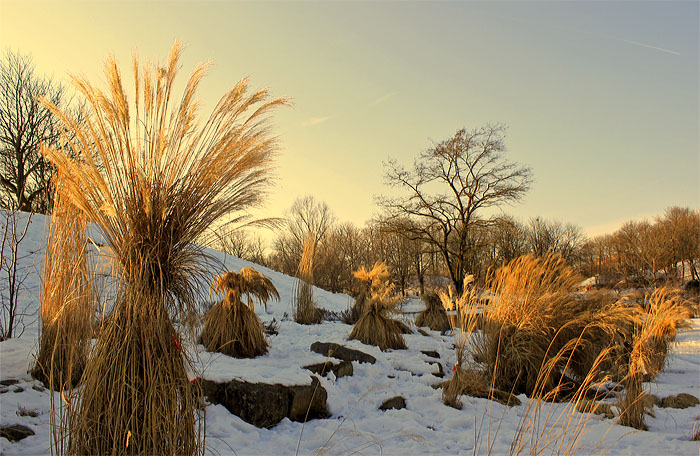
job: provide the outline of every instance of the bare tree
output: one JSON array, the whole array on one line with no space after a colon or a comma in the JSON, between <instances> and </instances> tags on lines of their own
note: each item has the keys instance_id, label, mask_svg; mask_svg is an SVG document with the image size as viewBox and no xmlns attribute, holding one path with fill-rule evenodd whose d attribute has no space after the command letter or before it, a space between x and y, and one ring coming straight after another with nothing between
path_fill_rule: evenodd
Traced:
<instances>
[{"instance_id":1,"label":"bare tree","mask_svg":"<svg viewBox=\"0 0 700 456\"><path fill-rule=\"evenodd\" d=\"M529 246L530 252L537 256L543 257L550 251L560 254L570 265L577 266L581 259L581 250L586 239L582 232L580 227L570 223L565 223L558 221L550 221L537 217L530 220L527 232L527 239Z\"/></svg>"},{"instance_id":2,"label":"bare tree","mask_svg":"<svg viewBox=\"0 0 700 456\"><path fill-rule=\"evenodd\" d=\"M529 168L507 161L504 157L506 150L504 141L505 127L501 125L488 125L481 128L469 131L461 128L453 137L443 141L419 155L411 169L407 169L393 160L385 164L386 171L385 180L388 185L405 191L407 195L399 197L379 197L378 201L386 210L390 218L408 217L417 221L410 230L411 238L420 239L436 248L442 255L455 288L461 292L464 275L468 272L466 262L470 247L470 233L479 221L476 216L481 210L520 200L531 184L531 172Z\"/></svg>"},{"instance_id":3,"label":"bare tree","mask_svg":"<svg viewBox=\"0 0 700 456\"><path fill-rule=\"evenodd\" d=\"M24 331L27 324L25 318L33 314L28 311L29 306L20 306L20 298L31 268L27 263L34 254L21 251L20 246L27 234L31 221L31 215L21 214L14 211L3 211L5 218L4 226L1 227L2 235L0 250L0 273L3 278L0 290L0 341L14 337L19 337Z\"/></svg>"},{"instance_id":4,"label":"bare tree","mask_svg":"<svg viewBox=\"0 0 700 456\"><path fill-rule=\"evenodd\" d=\"M287 220L284 231L273 241L272 267L288 275L295 275L302 255L304 241L309 234L312 238L317 252L321 250L324 239L335 222L335 217L326 203L318 201L311 195L296 199L286 215Z\"/></svg>"},{"instance_id":5,"label":"bare tree","mask_svg":"<svg viewBox=\"0 0 700 456\"><path fill-rule=\"evenodd\" d=\"M47 108L37 103L37 97L41 95L60 107L70 101L65 96L63 87L35 74L31 58L7 50L0 64L0 191L0 203L3 207L11 210L32 211L45 213L50 211L51 203L50 181L53 174L53 168L41 155L41 143L56 146L61 140L61 132L58 122Z\"/></svg>"}]
</instances>

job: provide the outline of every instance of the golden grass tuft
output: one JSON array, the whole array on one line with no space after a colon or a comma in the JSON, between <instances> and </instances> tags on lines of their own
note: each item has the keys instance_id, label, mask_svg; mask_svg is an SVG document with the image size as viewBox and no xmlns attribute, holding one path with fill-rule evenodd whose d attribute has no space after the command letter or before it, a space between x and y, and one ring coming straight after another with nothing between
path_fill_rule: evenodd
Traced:
<instances>
[{"instance_id":1,"label":"golden grass tuft","mask_svg":"<svg viewBox=\"0 0 700 456\"><path fill-rule=\"evenodd\" d=\"M410 329L402 322L393 318L399 301L394 296L394 286L388 282L389 273L385 264L378 261L370 271L362 268L355 272L355 277L363 283L366 288L365 293L369 296L362 305L362 314L355 324L349 336L351 340L358 340L365 344L377 346L382 350L393 349L407 349L403 336L404 333L410 333Z\"/></svg>"},{"instance_id":2,"label":"golden grass tuft","mask_svg":"<svg viewBox=\"0 0 700 456\"><path fill-rule=\"evenodd\" d=\"M225 299L211 308L205 316L205 325L198 342L203 344L208 351L214 351L238 358L252 358L266 354L269 346L264 334L262 323L254 311L254 304L251 295L265 304L271 298L279 299L279 294L270 280L252 268L246 267L238 273L230 271L216 278L211 287L226 292ZM247 295L249 302L246 306L242 300L242 295Z\"/></svg>"},{"instance_id":3,"label":"golden grass tuft","mask_svg":"<svg viewBox=\"0 0 700 456\"><path fill-rule=\"evenodd\" d=\"M675 339L678 328L686 327L690 312L678 293L663 287L645 296L644 303L641 313L641 322L635 326L632 346L628 356L627 374L622 382L625 389L623 397L619 404L621 412L619 419L620 424L643 430L647 429L644 419L646 408L644 398L646 394L643 388L643 381L654 379L665 366L669 344Z\"/></svg>"},{"instance_id":4,"label":"golden grass tuft","mask_svg":"<svg viewBox=\"0 0 700 456\"><path fill-rule=\"evenodd\" d=\"M54 180L54 206L48 234L40 300L42 325L38 355L31 375L53 390L59 391L75 387L81 378L89 352L93 321L95 317L95 296L93 276L90 271L87 249L86 218L62 192L61 175Z\"/></svg>"},{"instance_id":5,"label":"golden grass tuft","mask_svg":"<svg viewBox=\"0 0 700 456\"><path fill-rule=\"evenodd\" d=\"M313 299L314 256L316 244L313 235L309 234L304 241L302 255L298 268L294 294L295 298L295 303L293 315L294 320L298 323L307 325L312 324L320 324L323 320L323 311L317 307Z\"/></svg>"},{"instance_id":6,"label":"golden grass tuft","mask_svg":"<svg viewBox=\"0 0 700 456\"><path fill-rule=\"evenodd\" d=\"M63 176L66 196L98 227L107 246L116 283L116 295L109 317L85 368L80 403L69 422L69 453L87 454L195 454L204 452L203 427L197 425L199 388L188 383L186 363L172 319L196 312L199 292L195 282L203 282L205 253L199 245L215 221L259 205L270 181L269 164L275 153L276 141L266 126L269 111L286 103L283 99L270 100L267 89L248 94L248 80L242 80L222 97L205 123L198 123L196 92L207 70L207 64L197 65L186 84L180 101L172 95L181 53L181 44L176 41L164 65L141 65L133 58L134 105L130 105L122 83L121 73L113 57L106 62L107 89L99 89L83 78L73 78L74 85L86 101L80 123L45 99L39 100L57 116L75 139L63 142L69 150L44 149L45 154ZM83 162L72 159L80 154Z\"/></svg>"},{"instance_id":7,"label":"golden grass tuft","mask_svg":"<svg viewBox=\"0 0 700 456\"><path fill-rule=\"evenodd\" d=\"M439 297L435 292L430 292L423 295L422 299L426 306L426 309L419 313L415 321L416 326L427 327L436 331L446 331L451 329L450 321Z\"/></svg>"}]
</instances>

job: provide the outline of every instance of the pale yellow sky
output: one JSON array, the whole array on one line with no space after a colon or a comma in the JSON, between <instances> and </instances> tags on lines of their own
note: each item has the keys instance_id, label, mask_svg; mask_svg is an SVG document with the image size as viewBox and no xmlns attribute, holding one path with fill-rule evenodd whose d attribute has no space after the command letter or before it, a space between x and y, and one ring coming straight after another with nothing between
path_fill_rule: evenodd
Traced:
<instances>
[{"instance_id":1,"label":"pale yellow sky","mask_svg":"<svg viewBox=\"0 0 700 456\"><path fill-rule=\"evenodd\" d=\"M188 73L198 61L213 59L214 65L200 92L206 109L241 77L250 76L252 87L270 87L275 95L293 97L295 107L278 112L273 119L284 149L277 164L278 182L262 215L281 215L296 197L308 194L327 202L339 219L361 225L377 211L372 197L384 193L382 163L391 156L408 165L418 153L463 127L475 128L492 121L508 124L508 158L533 167L535 182L524 203L503 209L524 221L535 216L575 223L593 235L629 219L659 214L672 205L700 208L700 56L697 2L440 3L200 2L1 2L0 7L0 44L33 56L37 71L66 82L68 72L99 78L106 55L111 51L127 70L132 51L155 60L163 59L176 37L186 44L182 73Z\"/></svg>"}]
</instances>

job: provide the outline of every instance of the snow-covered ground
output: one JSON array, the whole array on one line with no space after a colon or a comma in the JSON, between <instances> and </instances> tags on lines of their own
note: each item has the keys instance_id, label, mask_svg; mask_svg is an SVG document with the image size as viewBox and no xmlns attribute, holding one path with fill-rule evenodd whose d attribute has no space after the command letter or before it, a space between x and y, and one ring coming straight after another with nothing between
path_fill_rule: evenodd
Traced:
<instances>
[{"instance_id":1,"label":"snow-covered ground","mask_svg":"<svg viewBox=\"0 0 700 456\"><path fill-rule=\"evenodd\" d=\"M374 365L353 363L354 375L337 379L331 374L320 382L327 391L330 418L301 423L284 420L271 429L259 429L231 414L221 405L207 405L206 410L206 448L211 454L313 454L455 454L472 453L476 444L479 453L503 454L508 452L519 425L528 410L526 396L520 396L522 406L508 407L483 399L464 397L462 411L441 404L441 392L432 386L443 380L432 375L438 369L421 350L435 350L441 355L439 360L449 377L454 361L453 338L429 331L428 337L417 333L405 337L409 349L384 352L374 347L346 339L352 327L338 322L325 322L321 325L303 326L290 321L293 278L256 266L271 279L280 292L281 301L254 308L263 321L279 321L279 334L270 337L271 349L267 355L255 359L241 360L207 352L191 342L188 349L195 361L193 374L220 381L234 378L258 382L294 384L310 383L310 372L300 366L326 361L326 357L310 351L309 347L314 341L335 342L369 353L378 360ZM0 452L4 455L50 454L49 393L27 374L37 349L38 325L35 315L26 318L29 325L21 337L0 342L0 380L17 379L17 384L0 389L0 425L25 424L37 434L15 444L0 437ZM608 454L698 454L700 443L689 440L694 425L700 426L700 406L685 409L654 408L655 416L646 418L650 431L642 432L615 424L614 420L593 416L588 422L578 449L582 455L604 451ZM667 368L653 384L646 385L651 392L661 397L684 392L700 397L700 319L695 319L690 330L680 332ZM21 246L24 257L21 266L30 269L20 299L21 307L37 313L45 222L42 217L34 216L27 237ZM335 311L346 309L353 302L349 296L313 290L318 306ZM383 401L397 395L406 398L406 409L382 411L377 408ZM215 252L227 269L238 270L250 263ZM566 404L545 404L542 413L552 412L553 421ZM412 300L403 310L412 313L420 309L420 304ZM19 409L36 411L38 416L20 416Z\"/></svg>"}]
</instances>

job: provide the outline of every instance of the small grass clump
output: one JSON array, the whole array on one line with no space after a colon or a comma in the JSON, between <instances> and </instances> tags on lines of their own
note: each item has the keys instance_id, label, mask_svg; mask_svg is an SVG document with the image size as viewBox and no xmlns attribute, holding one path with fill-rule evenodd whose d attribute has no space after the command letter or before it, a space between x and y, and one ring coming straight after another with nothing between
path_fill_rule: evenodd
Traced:
<instances>
[{"instance_id":1,"label":"small grass clump","mask_svg":"<svg viewBox=\"0 0 700 456\"><path fill-rule=\"evenodd\" d=\"M295 304L293 314L294 321L298 323L307 325L314 324L320 324L323 320L324 314L322 310L317 307L313 299L314 261L316 243L313 237L310 233L305 239L303 246L302 255L298 268L295 284Z\"/></svg>"},{"instance_id":2,"label":"small grass clump","mask_svg":"<svg viewBox=\"0 0 700 456\"><path fill-rule=\"evenodd\" d=\"M436 292L428 292L421 297L426 306L426 309L419 313L415 321L416 326L427 327L435 331L446 331L451 329L451 324L440 298Z\"/></svg>"},{"instance_id":3,"label":"small grass clump","mask_svg":"<svg viewBox=\"0 0 700 456\"><path fill-rule=\"evenodd\" d=\"M363 268L355 272L355 277L367 286L369 298L364 298L362 304L362 313L349 335L349 339L354 339L366 344L377 346L382 350L407 348L402 335L411 331L403 322L393 318L399 301L394 296L394 286L388 280L389 275L386 264L377 262L370 271Z\"/></svg>"},{"instance_id":4,"label":"small grass clump","mask_svg":"<svg viewBox=\"0 0 700 456\"><path fill-rule=\"evenodd\" d=\"M279 294L270 280L251 267L245 267L238 273L230 271L217 278L212 285L217 291L226 293L225 299L213 306L207 313L205 317L205 325L198 341L209 351L222 353L237 358L252 358L266 354L268 350L268 344L264 334L262 323L254 311L254 303L252 298L257 299L267 307L268 300L272 298L279 299ZM242 299L245 294L248 298L248 305L244 304Z\"/></svg>"}]
</instances>

